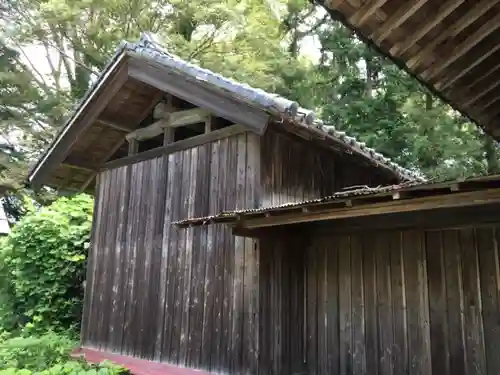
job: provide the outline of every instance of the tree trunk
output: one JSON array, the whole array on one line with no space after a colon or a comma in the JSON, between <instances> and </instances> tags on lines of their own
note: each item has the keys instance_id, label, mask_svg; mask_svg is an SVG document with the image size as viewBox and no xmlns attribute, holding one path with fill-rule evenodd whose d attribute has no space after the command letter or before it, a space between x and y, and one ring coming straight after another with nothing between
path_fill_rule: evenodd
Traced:
<instances>
[{"instance_id":1,"label":"tree trunk","mask_svg":"<svg viewBox=\"0 0 500 375\"><path fill-rule=\"evenodd\" d=\"M496 141L489 135L485 134L484 137L483 144L486 162L487 164L487 170L488 174L498 173L500 169L496 151L497 147Z\"/></svg>"},{"instance_id":2,"label":"tree trunk","mask_svg":"<svg viewBox=\"0 0 500 375\"><path fill-rule=\"evenodd\" d=\"M430 111L433 107L433 97L431 93L427 92L426 91L425 98L425 107L426 111Z\"/></svg>"},{"instance_id":3,"label":"tree trunk","mask_svg":"<svg viewBox=\"0 0 500 375\"><path fill-rule=\"evenodd\" d=\"M366 70L366 78L365 91L367 96L371 98L373 94L373 71L374 71L371 58L365 58Z\"/></svg>"}]
</instances>

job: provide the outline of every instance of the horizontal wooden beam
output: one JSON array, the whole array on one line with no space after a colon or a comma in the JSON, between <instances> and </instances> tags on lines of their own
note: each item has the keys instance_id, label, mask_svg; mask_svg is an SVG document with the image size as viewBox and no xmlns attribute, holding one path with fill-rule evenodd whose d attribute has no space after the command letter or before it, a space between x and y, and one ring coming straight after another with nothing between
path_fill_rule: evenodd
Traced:
<instances>
[{"instance_id":1,"label":"horizontal wooden beam","mask_svg":"<svg viewBox=\"0 0 500 375\"><path fill-rule=\"evenodd\" d=\"M401 25L424 5L428 0L411 0L402 2L403 5L388 19L380 26L377 29L370 37L376 44L380 44L397 28Z\"/></svg>"},{"instance_id":2,"label":"horizontal wooden beam","mask_svg":"<svg viewBox=\"0 0 500 375\"><path fill-rule=\"evenodd\" d=\"M247 128L241 125L232 125L227 127L204 134L196 136L172 143L168 145L156 148L131 156L115 160L105 164L102 167L103 170L117 168L123 166L128 165L147 160L164 155L167 155L182 150L195 147L234 135L249 131Z\"/></svg>"},{"instance_id":3,"label":"horizontal wooden beam","mask_svg":"<svg viewBox=\"0 0 500 375\"><path fill-rule=\"evenodd\" d=\"M367 203L363 205L351 207L333 208L321 209L305 213L301 212L284 214L273 216L253 219L243 217L240 222L241 227L248 229L261 228L273 226L285 225L319 221L341 219L356 217L378 215L427 210L442 208L462 207L495 202L500 202L500 189L488 189L490 190L461 193L455 193L444 195L410 199L404 199L372 204Z\"/></svg>"},{"instance_id":4,"label":"horizontal wooden beam","mask_svg":"<svg viewBox=\"0 0 500 375\"><path fill-rule=\"evenodd\" d=\"M129 64L129 75L134 78L191 103L212 112L215 116L221 117L236 124L241 124L248 127L252 132L261 135L265 132L270 116L270 114L263 108L257 108L234 97L234 94L226 93L206 83L189 79L184 76L173 71L155 61L144 61L144 56L140 55L140 59L133 59ZM135 55L130 53L132 57Z\"/></svg>"},{"instance_id":5,"label":"horizontal wooden beam","mask_svg":"<svg viewBox=\"0 0 500 375\"><path fill-rule=\"evenodd\" d=\"M169 114L168 118L167 127L179 127L188 125L193 124L201 123L205 123L206 119L210 116L210 112L200 108L193 109L185 110L181 111L173 112Z\"/></svg>"},{"instance_id":6,"label":"horizontal wooden beam","mask_svg":"<svg viewBox=\"0 0 500 375\"><path fill-rule=\"evenodd\" d=\"M198 123L205 123L206 119L210 116L210 112L200 108L178 111L166 114L164 118L157 121L150 125L143 128L140 128L126 135L126 139L129 140L134 139L140 141L150 139L164 133L164 128L175 128Z\"/></svg>"},{"instance_id":7,"label":"horizontal wooden beam","mask_svg":"<svg viewBox=\"0 0 500 375\"><path fill-rule=\"evenodd\" d=\"M368 234L374 231L402 229L434 230L453 229L471 226L475 227L492 225L500 223L500 218L497 216L500 208L500 203L494 203L485 205L453 208L436 210L431 213L425 211L401 213L397 213L393 215L386 215L379 217L375 221L371 216L361 217L357 217L333 221L314 222L309 224L299 224L313 236L336 233L349 233L362 231ZM254 237L265 229L276 229L273 227L259 229L245 230L249 237ZM289 227L285 226L281 229Z\"/></svg>"},{"instance_id":8,"label":"horizontal wooden beam","mask_svg":"<svg viewBox=\"0 0 500 375\"><path fill-rule=\"evenodd\" d=\"M407 66L412 69L424 62L434 53L435 48L447 39L456 36L468 26L484 14L496 4L497 4L497 0L483 0L473 5L474 6L471 11L463 15L454 22L453 26L448 28L433 39L413 57L407 62Z\"/></svg>"},{"instance_id":9,"label":"horizontal wooden beam","mask_svg":"<svg viewBox=\"0 0 500 375\"><path fill-rule=\"evenodd\" d=\"M400 56L403 54L417 43L430 31L439 24L449 15L457 8L462 4L464 0L449 0L441 5L437 12L434 16L429 17L428 21L419 27L415 32L410 34L405 40L397 44L390 49L391 55L396 56Z\"/></svg>"}]
</instances>

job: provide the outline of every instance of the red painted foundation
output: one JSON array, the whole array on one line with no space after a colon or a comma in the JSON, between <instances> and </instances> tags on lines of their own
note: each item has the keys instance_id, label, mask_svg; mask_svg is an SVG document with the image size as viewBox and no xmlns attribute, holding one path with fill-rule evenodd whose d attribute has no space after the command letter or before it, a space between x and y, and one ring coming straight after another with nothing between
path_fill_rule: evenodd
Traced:
<instances>
[{"instance_id":1,"label":"red painted foundation","mask_svg":"<svg viewBox=\"0 0 500 375\"><path fill-rule=\"evenodd\" d=\"M73 356L85 359L87 362L94 363L99 363L107 360L126 368L134 375L213 375L213 373L209 373L204 371L178 367L171 365L139 359L133 357L120 355L88 348L79 348L73 352Z\"/></svg>"}]
</instances>

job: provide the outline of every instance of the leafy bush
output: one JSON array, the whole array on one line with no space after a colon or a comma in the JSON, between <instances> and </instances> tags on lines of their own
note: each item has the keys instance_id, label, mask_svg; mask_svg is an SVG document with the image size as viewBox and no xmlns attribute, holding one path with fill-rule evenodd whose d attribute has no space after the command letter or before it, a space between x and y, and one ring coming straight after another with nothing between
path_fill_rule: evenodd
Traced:
<instances>
[{"instance_id":1,"label":"leafy bush","mask_svg":"<svg viewBox=\"0 0 500 375\"><path fill-rule=\"evenodd\" d=\"M48 207L43 207L38 211L32 210L15 226L8 237L2 253L3 263L0 267L0 271L6 273L10 284L7 288L10 294L14 316L19 318L19 325L32 324L41 332L50 329L60 330L78 326L80 320L83 296L83 282L85 277L86 261L90 233L92 213L92 199L84 194L71 198L60 198Z\"/></svg>"},{"instance_id":2,"label":"leafy bush","mask_svg":"<svg viewBox=\"0 0 500 375\"><path fill-rule=\"evenodd\" d=\"M92 365L79 361L68 361L64 363L54 365L43 370L34 372L26 369L9 368L4 370L0 370L0 375L74 375L119 375L129 373L126 370L118 366L106 362L96 365Z\"/></svg>"},{"instance_id":3,"label":"leafy bush","mask_svg":"<svg viewBox=\"0 0 500 375\"><path fill-rule=\"evenodd\" d=\"M67 337L50 332L38 337L19 337L9 338L0 343L0 369L15 368L37 371L41 370L59 363L68 358L72 349L77 345L75 341Z\"/></svg>"},{"instance_id":4,"label":"leafy bush","mask_svg":"<svg viewBox=\"0 0 500 375\"><path fill-rule=\"evenodd\" d=\"M116 375L125 373L125 370L109 362L104 362L98 365L92 365L81 361L71 360L69 356L71 351L77 344L74 340L68 337L50 332L37 337L15 337L0 341L0 375L57 375L62 374L101 375Z\"/></svg>"},{"instance_id":5,"label":"leafy bush","mask_svg":"<svg viewBox=\"0 0 500 375\"><path fill-rule=\"evenodd\" d=\"M13 286L8 269L5 264L4 257L5 259L7 239L3 237L0 240L0 330L13 330L16 324L16 320L13 312L14 310L14 301L12 297L13 293ZM1 333L0 335L0 341L1 339Z\"/></svg>"}]
</instances>

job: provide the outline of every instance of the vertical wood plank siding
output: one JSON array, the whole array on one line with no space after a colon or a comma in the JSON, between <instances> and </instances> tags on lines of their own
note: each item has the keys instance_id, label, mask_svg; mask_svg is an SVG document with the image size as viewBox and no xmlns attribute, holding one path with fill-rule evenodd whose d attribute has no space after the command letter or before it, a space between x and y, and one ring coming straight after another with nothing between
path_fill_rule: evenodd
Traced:
<instances>
[{"instance_id":1,"label":"vertical wood plank siding","mask_svg":"<svg viewBox=\"0 0 500 375\"><path fill-rule=\"evenodd\" d=\"M361 231L341 234L313 226L277 228L259 240L234 236L225 225L213 225L182 229L170 225L173 221L194 216L205 216L227 210L290 202L328 194L345 186L391 183L366 167L351 163L330 153L308 147L300 140L271 129L262 138L250 133L237 135L154 159L103 172L99 176L82 327L82 342L84 346L226 374L288 375L292 374L391 375L497 375L500 371L500 306L500 227L424 231L410 230Z\"/></svg>"},{"instance_id":2,"label":"vertical wood plank siding","mask_svg":"<svg viewBox=\"0 0 500 375\"><path fill-rule=\"evenodd\" d=\"M237 208L256 207L259 201L260 156L258 135L245 133L154 159L100 173L95 216L92 250L90 254L85 309L82 331L83 346L219 372L246 373L249 368L254 372L258 370L258 240L235 238L226 226L215 226L179 229L170 222L190 216L203 216Z\"/></svg>"},{"instance_id":3,"label":"vertical wood plank siding","mask_svg":"<svg viewBox=\"0 0 500 375\"><path fill-rule=\"evenodd\" d=\"M307 244L291 231L273 239L267 238L261 243L261 367L266 369L266 374L339 374L414 375L498 374L500 370L498 350L500 346L499 321L500 312L498 302L500 286L499 245L500 227L452 229L450 230L416 231L393 231L329 235L312 233ZM300 332L303 325L306 333Z\"/></svg>"},{"instance_id":4,"label":"vertical wood plank siding","mask_svg":"<svg viewBox=\"0 0 500 375\"><path fill-rule=\"evenodd\" d=\"M367 186L387 185L398 182L381 175L373 166L363 165L356 163L350 154L338 154L292 135L269 127L261 139L261 180L262 186L261 205L265 207L323 197L347 187L358 185Z\"/></svg>"}]
</instances>

